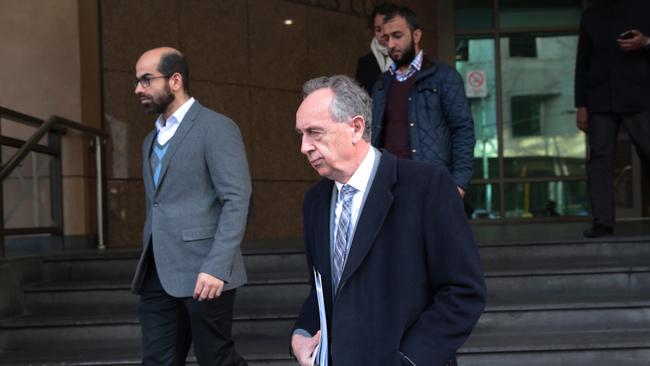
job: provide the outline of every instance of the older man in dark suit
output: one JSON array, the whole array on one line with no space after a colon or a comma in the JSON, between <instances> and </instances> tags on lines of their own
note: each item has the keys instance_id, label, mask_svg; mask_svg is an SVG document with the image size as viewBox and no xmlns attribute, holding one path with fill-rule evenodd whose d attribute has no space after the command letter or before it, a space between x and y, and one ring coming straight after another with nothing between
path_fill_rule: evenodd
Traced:
<instances>
[{"instance_id":1,"label":"older man in dark suit","mask_svg":"<svg viewBox=\"0 0 650 366\"><path fill-rule=\"evenodd\" d=\"M466 340L484 308L485 286L477 248L464 214L462 202L454 182L446 169L420 162L397 159L393 154L370 147L371 101L366 92L344 75L309 80L303 87L304 99L297 113L296 129L302 138L301 150L312 166L324 178L307 192L304 201L304 236L308 266L322 275L329 341L329 363L336 366L380 365L456 365L455 352ZM314 285L302 307L292 337L292 351L302 366L309 364L320 337L319 312L315 290Z\"/></svg>"}]
</instances>

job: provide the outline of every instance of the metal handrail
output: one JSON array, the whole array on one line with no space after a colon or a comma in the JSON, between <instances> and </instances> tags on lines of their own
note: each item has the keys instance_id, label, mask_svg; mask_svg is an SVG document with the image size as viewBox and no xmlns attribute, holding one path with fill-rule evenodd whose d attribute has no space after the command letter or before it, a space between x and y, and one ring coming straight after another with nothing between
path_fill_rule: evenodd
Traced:
<instances>
[{"instance_id":1,"label":"metal handrail","mask_svg":"<svg viewBox=\"0 0 650 366\"><path fill-rule=\"evenodd\" d=\"M0 106L0 115L9 117L13 120L18 121L24 124L29 124L39 126L44 122L36 117L31 116L9 109Z\"/></svg>"},{"instance_id":2,"label":"metal handrail","mask_svg":"<svg viewBox=\"0 0 650 366\"><path fill-rule=\"evenodd\" d=\"M24 144L13 154L6 164L3 164L0 170L0 185L23 160L25 157L39 145L39 141L49 132L57 127L63 127L77 130L93 136L95 140L95 145L97 184L97 221L98 249L105 249L104 213L103 160L103 156L102 151L104 139L108 137L107 133L99 129L83 125L77 122L58 116L51 116L44 122L40 119L1 107L0 108L0 116L5 116L10 117L13 121L39 126L36 130Z\"/></svg>"},{"instance_id":3,"label":"metal handrail","mask_svg":"<svg viewBox=\"0 0 650 366\"><path fill-rule=\"evenodd\" d=\"M0 172L0 183L4 181L23 160L29 153L49 131L56 122L56 117L50 117L47 121L38 127L38 128L31 136L12 156L7 163L2 165Z\"/></svg>"},{"instance_id":4,"label":"metal handrail","mask_svg":"<svg viewBox=\"0 0 650 366\"><path fill-rule=\"evenodd\" d=\"M41 124L28 140L18 149L6 164L2 165L2 169L0 171L0 183L11 174L11 173L16 167L39 142L53 127L57 125L74 129L99 137L105 138L107 135L104 131L94 128L82 125L78 123L59 116L51 116L42 124Z\"/></svg>"}]
</instances>

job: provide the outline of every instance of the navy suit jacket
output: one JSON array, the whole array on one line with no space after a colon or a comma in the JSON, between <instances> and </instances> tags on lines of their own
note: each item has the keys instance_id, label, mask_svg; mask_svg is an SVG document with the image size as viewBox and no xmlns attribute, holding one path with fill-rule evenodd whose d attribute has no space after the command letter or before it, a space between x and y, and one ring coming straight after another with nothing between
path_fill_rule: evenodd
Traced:
<instances>
[{"instance_id":1,"label":"navy suit jacket","mask_svg":"<svg viewBox=\"0 0 650 366\"><path fill-rule=\"evenodd\" d=\"M304 238L312 288L300 311L295 327L315 334L319 328L318 307L313 283L312 266L322 274L327 310L331 366L355 365L410 365L406 357L417 366L455 364L455 352L464 343L483 310L486 292L478 251L464 213L463 205L450 174L444 167L434 167L425 163L399 159L384 150L382 156L359 219L336 296L332 294L330 251L330 211L333 181L324 178L306 193L304 203Z\"/></svg>"}]
</instances>

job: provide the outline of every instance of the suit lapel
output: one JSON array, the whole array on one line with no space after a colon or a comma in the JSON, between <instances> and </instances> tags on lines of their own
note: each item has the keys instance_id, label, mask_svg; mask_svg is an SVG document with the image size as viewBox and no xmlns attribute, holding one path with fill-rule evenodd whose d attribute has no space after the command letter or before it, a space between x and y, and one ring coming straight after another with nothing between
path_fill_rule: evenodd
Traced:
<instances>
[{"instance_id":1,"label":"suit lapel","mask_svg":"<svg viewBox=\"0 0 650 366\"><path fill-rule=\"evenodd\" d=\"M143 178L146 192L149 197L152 197L154 192L153 178L153 174L151 168L150 159L149 157L152 150L152 147L156 134L155 130L147 135L143 144L143 168L144 176Z\"/></svg>"},{"instance_id":2,"label":"suit lapel","mask_svg":"<svg viewBox=\"0 0 650 366\"><path fill-rule=\"evenodd\" d=\"M181 145L183 140L194 124L194 120L198 117L199 112L202 107L197 100L194 102L183 119L180 125L169 142L169 148L163 159L162 164L161 171L156 191L161 187L166 173L175 154Z\"/></svg>"},{"instance_id":3,"label":"suit lapel","mask_svg":"<svg viewBox=\"0 0 650 366\"><path fill-rule=\"evenodd\" d=\"M370 249L382 227L393 201L392 187L396 181L396 172L397 158L384 151L382 154L378 168L360 216L357 225L344 270L341 277L339 289L343 287L345 283L357 269L363 261Z\"/></svg>"},{"instance_id":4,"label":"suit lapel","mask_svg":"<svg viewBox=\"0 0 650 366\"><path fill-rule=\"evenodd\" d=\"M330 250L331 232L330 228L331 206L331 194L333 187L333 181L329 180L324 180L321 185L318 199L316 200L314 209L315 215L314 237L315 251L317 254L317 259L315 259L319 265L319 269L324 280L325 290L331 294L331 265Z\"/></svg>"}]
</instances>

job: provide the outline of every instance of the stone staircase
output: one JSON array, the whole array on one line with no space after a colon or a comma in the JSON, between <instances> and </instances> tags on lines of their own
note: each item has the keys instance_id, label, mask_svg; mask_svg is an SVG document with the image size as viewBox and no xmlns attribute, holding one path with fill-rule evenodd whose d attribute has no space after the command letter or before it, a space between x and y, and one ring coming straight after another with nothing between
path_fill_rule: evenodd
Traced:
<instances>
[{"instance_id":1,"label":"stone staircase","mask_svg":"<svg viewBox=\"0 0 650 366\"><path fill-rule=\"evenodd\" d=\"M650 365L650 238L638 237L590 241L561 242L493 243L481 244L481 253L489 291L488 306L472 336L459 353L461 366L488 365L510 366L565 365ZM136 312L138 298L130 293L129 284L138 253L134 251L106 251L54 255L43 259L41 281L23 286L21 303L24 309L23 314L0 320L0 365L139 365L140 332ZM250 282L237 293L233 334L238 350L253 365L296 365L287 354L290 330L301 302L308 291L303 253L285 250L270 252L248 252L245 256Z\"/></svg>"}]
</instances>

